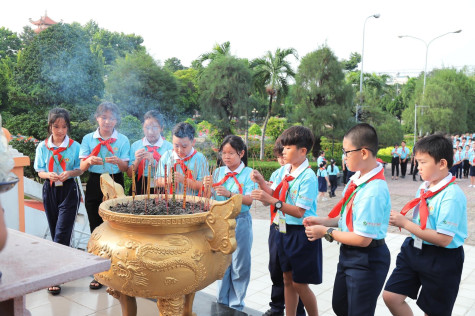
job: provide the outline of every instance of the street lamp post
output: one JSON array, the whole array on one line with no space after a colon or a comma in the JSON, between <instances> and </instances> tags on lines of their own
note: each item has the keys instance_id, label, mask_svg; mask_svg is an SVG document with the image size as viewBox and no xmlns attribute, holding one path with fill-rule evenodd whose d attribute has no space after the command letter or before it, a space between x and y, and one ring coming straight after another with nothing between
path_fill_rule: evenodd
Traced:
<instances>
[{"instance_id":1,"label":"street lamp post","mask_svg":"<svg viewBox=\"0 0 475 316\"><path fill-rule=\"evenodd\" d=\"M415 104L415 112L414 129L414 145L416 144L416 140L417 126L417 108L422 108L427 107L429 106L419 105Z\"/></svg>"},{"instance_id":2,"label":"street lamp post","mask_svg":"<svg viewBox=\"0 0 475 316\"><path fill-rule=\"evenodd\" d=\"M426 47L425 60L424 72L423 77L423 84L422 101L424 102L425 93L426 81L427 64L428 56L428 50L431 43L437 39L450 34L456 34L461 32L463 30L456 30L458 31L453 31L445 33L434 38L427 42L420 38L414 36L406 35L400 35L397 37L402 38L412 38L420 41L424 43ZM427 106L419 105L415 105L415 111L414 132L414 144L415 144L417 129L417 108L420 107L429 107Z\"/></svg>"},{"instance_id":3,"label":"street lamp post","mask_svg":"<svg viewBox=\"0 0 475 316\"><path fill-rule=\"evenodd\" d=\"M254 108L251 112L253 113L254 123L256 122L256 114L259 112Z\"/></svg>"},{"instance_id":4,"label":"street lamp post","mask_svg":"<svg viewBox=\"0 0 475 316\"><path fill-rule=\"evenodd\" d=\"M380 16L380 14L373 14L375 15L368 16L365 20L363 30L362 52L361 57L361 64L360 83L360 104L357 104L356 106L355 121L358 122L358 115L360 107L362 104L362 100L363 96L362 95L363 79L363 75L364 57L364 48L365 30L365 26L368 19L373 17L375 18L379 18Z\"/></svg>"},{"instance_id":5,"label":"street lamp post","mask_svg":"<svg viewBox=\"0 0 475 316\"><path fill-rule=\"evenodd\" d=\"M458 30L456 31L448 32L438 36L432 39L428 42L427 42L420 38L408 35L400 35L397 37L402 38L408 37L406 38L412 38L421 41L425 44L426 48L425 59L425 63L423 81L423 100L424 98L426 82L427 61L428 59L428 50L431 43L437 39L447 35L452 34L460 33L462 30Z\"/></svg>"}]
</instances>

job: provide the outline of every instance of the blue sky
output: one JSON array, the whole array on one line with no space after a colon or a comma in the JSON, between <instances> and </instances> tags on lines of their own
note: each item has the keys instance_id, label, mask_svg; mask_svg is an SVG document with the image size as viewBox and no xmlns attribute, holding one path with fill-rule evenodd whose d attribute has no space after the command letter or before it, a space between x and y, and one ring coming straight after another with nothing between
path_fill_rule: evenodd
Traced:
<instances>
[{"instance_id":1,"label":"blue sky","mask_svg":"<svg viewBox=\"0 0 475 316\"><path fill-rule=\"evenodd\" d=\"M445 33L462 29L461 34L451 34L436 40L428 47L428 71L433 68L470 66L475 71L475 0L445 1L408 0L394 1L353 1L345 0L323 1L243 0L239 1L183 0L162 1L86 0L78 1L60 0L47 0L39 1L25 0L19 4L13 1L3 2L0 14L0 25L20 33L24 25L29 25L29 18L36 20L47 11L49 16L56 21L85 23L91 19L107 30L141 35L150 54L161 62L170 57L178 57L186 67L201 54L210 50L215 43L230 41L232 53L239 57L252 59L261 56L268 50L291 47L295 48L301 57L326 43L335 53L339 59L347 59L352 51L361 53L362 47L363 25L366 17L376 13L381 15L379 19L367 19L365 36L364 72L416 75L424 69L426 47L422 42L408 38L400 39L397 35L411 35L427 41Z\"/></svg>"}]
</instances>

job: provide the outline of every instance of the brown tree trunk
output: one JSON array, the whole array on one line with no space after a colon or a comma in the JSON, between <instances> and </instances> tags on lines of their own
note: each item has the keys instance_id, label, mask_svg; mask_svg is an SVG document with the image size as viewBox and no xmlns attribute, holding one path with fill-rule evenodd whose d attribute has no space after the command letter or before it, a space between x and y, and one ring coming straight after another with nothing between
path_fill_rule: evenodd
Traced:
<instances>
[{"instance_id":1,"label":"brown tree trunk","mask_svg":"<svg viewBox=\"0 0 475 316\"><path fill-rule=\"evenodd\" d=\"M262 130L261 140L260 155L260 159L261 161L264 159L265 147L265 134L267 126L269 119L270 119L272 106L273 94L270 94L270 99L267 113Z\"/></svg>"}]
</instances>

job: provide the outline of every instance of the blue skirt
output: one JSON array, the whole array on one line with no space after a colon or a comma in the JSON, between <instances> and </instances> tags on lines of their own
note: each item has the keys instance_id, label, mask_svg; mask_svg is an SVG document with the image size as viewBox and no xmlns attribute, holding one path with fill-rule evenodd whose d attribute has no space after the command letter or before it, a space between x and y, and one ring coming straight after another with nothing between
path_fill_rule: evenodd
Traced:
<instances>
[{"instance_id":1,"label":"blue skirt","mask_svg":"<svg viewBox=\"0 0 475 316\"><path fill-rule=\"evenodd\" d=\"M318 179L318 191L321 192L327 192L327 182L325 178L326 177L323 177L319 176Z\"/></svg>"}]
</instances>

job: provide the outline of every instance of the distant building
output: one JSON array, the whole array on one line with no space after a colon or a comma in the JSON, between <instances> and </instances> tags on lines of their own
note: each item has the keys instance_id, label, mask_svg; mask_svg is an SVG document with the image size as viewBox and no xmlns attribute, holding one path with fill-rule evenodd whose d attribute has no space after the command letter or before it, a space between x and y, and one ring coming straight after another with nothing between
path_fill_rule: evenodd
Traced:
<instances>
[{"instance_id":1,"label":"distant building","mask_svg":"<svg viewBox=\"0 0 475 316\"><path fill-rule=\"evenodd\" d=\"M41 17L40 18L39 20L35 21L33 21L30 17L30 23L31 23L37 26L37 27L34 31L35 33L39 33L52 25L57 24L57 23L47 16L47 12L45 10L45 15Z\"/></svg>"}]
</instances>

